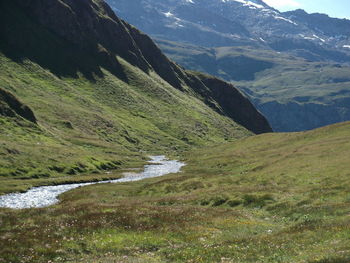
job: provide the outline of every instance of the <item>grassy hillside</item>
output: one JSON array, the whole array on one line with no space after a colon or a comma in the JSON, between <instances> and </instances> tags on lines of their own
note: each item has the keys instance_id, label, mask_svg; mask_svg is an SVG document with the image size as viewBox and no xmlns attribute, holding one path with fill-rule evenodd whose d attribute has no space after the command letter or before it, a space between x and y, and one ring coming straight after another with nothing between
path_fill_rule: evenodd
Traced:
<instances>
[{"instance_id":1,"label":"grassy hillside","mask_svg":"<svg viewBox=\"0 0 350 263\"><path fill-rule=\"evenodd\" d=\"M311 129L337 122L350 120L350 67L345 64L338 64L330 62L311 62L296 56L292 56L270 50L258 49L254 47L222 47L209 49L180 43L158 40L161 49L172 59L187 68L209 73L232 82L244 91L248 95L255 105L267 118L275 131L298 131Z\"/></svg>"},{"instance_id":2,"label":"grassy hillside","mask_svg":"<svg viewBox=\"0 0 350 263\"><path fill-rule=\"evenodd\" d=\"M345 263L350 261L350 222L349 137L350 123L344 123L308 132L288 134L270 134L255 136L229 143L203 148L187 153L184 157L187 163L182 173L133 183L96 185L74 190L63 195L61 203L50 208L19 211L1 209L1 258L6 262L41 262L50 260L54 262L267 262Z\"/></svg>"},{"instance_id":3,"label":"grassy hillside","mask_svg":"<svg viewBox=\"0 0 350 263\"><path fill-rule=\"evenodd\" d=\"M38 125L17 117L0 116L1 124L0 136L2 155L0 169L3 191L18 190L17 185L29 185L50 181L52 177L65 177L88 172L99 172L113 168L117 168L130 159L140 159L140 154L134 153L140 150L151 152L169 152L185 149L192 145L200 145L242 137L250 134L249 132L226 117L220 116L200 101L177 90L153 73L148 75L124 61L123 67L129 78L129 83L125 83L104 70L104 76L92 82L81 76L77 78L58 78L46 70L27 60L20 64L16 63L1 55L0 78L0 87L13 93L32 109L38 121ZM26 178L35 180L17 180ZM8 188L8 183L14 186Z\"/></svg>"},{"instance_id":4,"label":"grassy hillside","mask_svg":"<svg viewBox=\"0 0 350 263\"><path fill-rule=\"evenodd\" d=\"M269 126L264 117L233 86L218 80L217 86L235 96L239 106L229 108L232 112L225 113L219 102L214 100L215 90L206 86L194 73L185 71L167 59L148 37L116 17L103 1L66 2L62 1L40 2L11 1L0 3L0 22L7 26L0 28L0 179L0 193L25 190L32 186L77 181L85 181L119 177L119 169L138 166L145 162L145 155L154 152L169 154L178 153L191 147L228 141L252 135L250 131L240 125L238 121L261 131L270 131ZM240 117L240 112L249 112L248 118L233 120L234 113Z\"/></svg>"}]
</instances>

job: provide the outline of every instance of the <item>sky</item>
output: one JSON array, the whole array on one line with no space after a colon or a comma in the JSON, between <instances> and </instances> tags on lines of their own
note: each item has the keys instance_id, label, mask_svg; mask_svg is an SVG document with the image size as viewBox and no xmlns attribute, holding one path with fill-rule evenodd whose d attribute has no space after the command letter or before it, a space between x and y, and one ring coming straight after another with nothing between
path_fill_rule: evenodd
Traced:
<instances>
[{"instance_id":1,"label":"sky","mask_svg":"<svg viewBox=\"0 0 350 263\"><path fill-rule=\"evenodd\" d=\"M295 10L299 8L303 9L309 13L314 13L316 12L321 13L325 13L332 17L343 18L350 19L350 0L262 0L267 4L281 11Z\"/></svg>"}]
</instances>

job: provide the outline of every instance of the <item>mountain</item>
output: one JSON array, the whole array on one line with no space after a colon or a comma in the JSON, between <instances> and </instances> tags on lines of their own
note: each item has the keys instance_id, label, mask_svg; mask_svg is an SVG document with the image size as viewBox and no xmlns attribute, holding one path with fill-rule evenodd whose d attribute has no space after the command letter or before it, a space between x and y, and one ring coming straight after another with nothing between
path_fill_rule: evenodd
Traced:
<instances>
[{"instance_id":1,"label":"mountain","mask_svg":"<svg viewBox=\"0 0 350 263\"><path fill-rule=\"evenodd\" d=\"M321 56L323 60L333 60L339 62L350 62L350 49L344 47L350 43L350 36L348 30L349 20L334 19L333 23L329 24L329 19L314 20L313 26L300 19L296 19L291 13L282 13L259 0L252 1L240 0L193 0L189 1L185 0L178 1L170 0L135 0L131 2L126 0L107 0L116 13L125 20L138 27L143 31L155 37L173 41L179 41L206 47L249 45L253 47L260 47L283 51L309 58L305 53L309 53L316 57ZM341 26L344 30L335 29L333 34L329 34L329 30L322 31L323 27L328 27L335 28Z\"/></svg>"},{"instance_id":2,"label":"mountain","mask_svg":"<svg viewBox=\"0 0 350 263\"><path fill-rule=\"evenodd\" d=\"M96 0L65 1L57 0L0 1L0 22L3 26L0 30L0 153L1 192L10 190L22 190L34 185L106 178L111 173L107 170L128 166L133 161L142 161L144 151L163 152L179 151L195 146L235 139L257 133L271 132L271 128L266 120L242 94L232 85L214 77L184 70L165 56L149 37L117 17L105 2Z\"/></svg>"},{"instance_id":3,"label":"mountain","mask_svg":"<svg viewBox=\"0 0 350 263\"><path fill-rule=\"evenodd\" d=\"M297 131L310 130L318 127L350 120L350 67L344 64L328 62L313 62L297 57L271 50L252 49L248 47L227 47L205 48L187 44L157 39L160 48L171 58L186 68L206 72L227 80L233 83L249 96L251 100L262 113L268 118L271 125L275 131Z\"/></svg>"},{"instance_id":4,"label":"mountain","mask_svg":"<svg viewBox=\"0 0 350 263\"><path fill-rule=\"evenodd\" d=\"M264 114L275 131L303 131L343 121L350 120L350 84L349 80L350 70L349 59L350 49L346 47L350 42L348 29L350 20L333 18L320 14L309 14L300 10L282 13L260 1L232 0L228 1L214 0L170 1L172 0L138 1L108 0L115 12L123 18L152 36L165 54L178 63L188 69L206 72L233 83L243 91L260 111Z\"/></svg>"},{"instance_id":5,"label":"mountain","mask_svg":"<svg viewBox=\"0 0 350 263\"><path fill-rule=\"evenodd\" d=\"M349 43L350 31L350 20L346 19L339 19L330 17L325 14L316 13L310 14L301 9L297 9L299 10L284 12L283 14L289 18L297 22L298 23L306 25L309 28L324 35L328 38L328 41L333 43L336 47L346 49L350 49Z\"/></svg>"}]
</instances>

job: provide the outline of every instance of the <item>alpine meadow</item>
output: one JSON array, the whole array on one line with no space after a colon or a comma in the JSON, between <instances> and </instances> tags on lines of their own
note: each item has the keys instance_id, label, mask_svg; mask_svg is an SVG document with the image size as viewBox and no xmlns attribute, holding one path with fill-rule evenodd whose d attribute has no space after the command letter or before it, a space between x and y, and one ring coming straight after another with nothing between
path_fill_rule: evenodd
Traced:
<instances>
[{"instance_id":1,"label":"alpine meadow","mask_svg":"<svg viewBox=\"0 0 350 263\"><path fill-rule=\"evenodd\" d=\"M349 71L350 51L346 48L350 35L348 28L350 21L302 11L280 12L260 0L245 1L237 0L153 0L0 0L0 263L56 262L109 263L203 262L215 263L350 263L350 142Z\"/></svg>"}]
</instances>

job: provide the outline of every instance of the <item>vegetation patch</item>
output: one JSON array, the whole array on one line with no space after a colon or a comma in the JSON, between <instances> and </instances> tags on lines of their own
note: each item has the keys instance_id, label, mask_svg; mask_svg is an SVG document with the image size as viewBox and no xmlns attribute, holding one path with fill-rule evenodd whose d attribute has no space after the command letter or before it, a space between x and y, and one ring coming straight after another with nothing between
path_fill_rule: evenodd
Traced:
<instances>
[{"instance_id":1,"label":"vegetation patch","mask_svg":"<svg viewBox=\"0 0 350 263\"><path fill-rule=\"evenodd\" d=\"M61 196L62 202L49 208L18 210L0 209L1 230L0 249L1 261L8 262L115 262L260 262L264 263L277 262L337 263L350 261L350 229L348 193L345 189L350 186L348 174L349 167L348 156L349 143L348 136L349 122L304 133L284 134L268 134L210 147L195 149L183 155L187 164L181 173L132 183L91 185L65 193Z\"/></svg>"}]
</instances>

